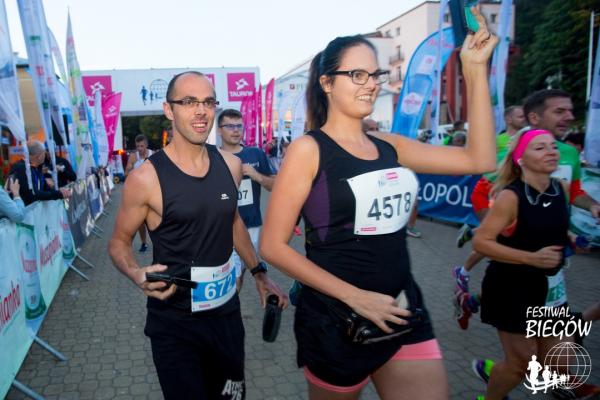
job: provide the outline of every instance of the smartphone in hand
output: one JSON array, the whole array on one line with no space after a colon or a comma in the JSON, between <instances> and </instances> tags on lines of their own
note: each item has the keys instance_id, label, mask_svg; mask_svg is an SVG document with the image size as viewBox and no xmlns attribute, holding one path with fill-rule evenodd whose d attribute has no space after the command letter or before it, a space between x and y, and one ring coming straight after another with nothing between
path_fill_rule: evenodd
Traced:
<instances>
[{"instance_id":1,"label":"smartphone in hand","mask_svg":"<svg viewBox=\"0 0 600 400\"><path fill-rule=\"evenodd\" d=\"M476 19L471 10L471 8L478 4L478 0L449 0L449 5L452 22L453 33L456 47L462 46L467 34L470 32L477 32L479 29L479 24Z\"/></svg>"},{"instance_id":2,"label":"smartphone in hand","mask_svg":"<svg viewBox=\"0 0 600 400\"><path fill-rule=\"evenodd\" d=\"M146 280L150 282L157 282L161 281L166 283L170 285L171 284L176 284L177 286L189 288L193 289L197 288L198 284L197 282L182 278L174 277L167 274L159 273L146 273Z\"/></svg>"}]
</instances>

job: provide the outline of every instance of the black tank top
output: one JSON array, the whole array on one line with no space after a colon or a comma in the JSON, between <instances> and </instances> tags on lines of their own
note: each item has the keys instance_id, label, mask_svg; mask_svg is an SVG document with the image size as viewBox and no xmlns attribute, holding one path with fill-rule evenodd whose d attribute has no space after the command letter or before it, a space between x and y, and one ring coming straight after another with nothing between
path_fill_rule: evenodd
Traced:
<instances>
[{"instance_id":1,"label":"black tank top","mask_svg":"<svg viewBox=\"0 0 600 400\"><path fill-rule=\"evenodd\" d=\"M366 160L360 159L347 152L323 131L313 131L306 133L316 141L319 147L319 167L310 192L302 210L306 232L306 257L334 275L360 288L395 296L412 282L409 259L406 242L405 226L398 226L395 231L383 234L367 235L357 234L356 217L357 196L350 185L351 179L366 173L378 171L385 175L393 172L385 172L392 168L400 168L395 149L388 143L377 138L368 136L377 148L379 155L376 160ZM407 206L411 206L415 199L410 196L400 199L397 194L393 199L375 198L367 200L372 207L367 207L369 215L373 221L382 219ZM402 187L404 181L400 180L398 194L404 194L407 189L416 191L417 184L413 174L409 171L412 178L411 188ZM384 185L380 179L375 185ZM358 193L365 193L359 186ZM405 172L409 170L400 167Z\"/></svg>"},{"instance_id":2,"label":"black tank top","mask_svg":"<svg viewBox=\"0 0 600 400\"><path fill-rule=\"evenodd\" d=\"M570 244L567 233L569 226L569 212L567 199L562 186L558 180L552 179L554 187L558 190L558 195L552 196L541 194L531 186L527 186L527 192L523 180L517 179L505 188L514 192L518 198L518 213L516 227L511 236L498 235L497 239L498 243L517 249L533 252L537 251L544 247L555 245L566 246ZM548 275L555 275L561 267L545 270L532 266L528 266L532 272ZM556 193L551 185L545 193ZM489 266L503 264L493 260Z\"/></svg>"},{"instance_id":3,"label":"black tank top","mask_svg":"<svg viewBox=\"0 0 600 400\"><path fill-rule=\"evenodd\" d=\"M216 147L206 144L210 165L204 177L194 177L183 172L174 164L164 151L155 152L149 159L156 171L159 180L163 206L161 223L149 233L153 246L153 263L168 265L167 274L190 279L190 266L218 266L227 262L231 255L233 247L233 222L237 205L237 188L227 165ZM191 313L190 301L190 289L178 287L177 292L166 301L148 298L148 308L156 310L177 309ZM236 294L227 304L212 310L195 313L193 315L206 315L229 311L240 304Z\"/></svg>"}]
</instances>

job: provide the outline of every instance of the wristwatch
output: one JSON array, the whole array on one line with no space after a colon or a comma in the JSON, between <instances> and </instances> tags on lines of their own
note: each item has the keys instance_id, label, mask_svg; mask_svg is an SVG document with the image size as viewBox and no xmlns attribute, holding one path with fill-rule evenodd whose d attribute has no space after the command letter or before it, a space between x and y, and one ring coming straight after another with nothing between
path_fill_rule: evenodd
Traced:
<instances>
[{"instance_id":1,"label":"wristwatch","mask_svg":"<svg viewBox=\"0 0 600 400\"><path fill-rule=\"evenodd\" d=\"M268 269L267 265L263 262L259 262L255 267L250 270L250 273L254 276L258 273L262 272L266 273L268 270Z\"/></svg>"}]
</instances>

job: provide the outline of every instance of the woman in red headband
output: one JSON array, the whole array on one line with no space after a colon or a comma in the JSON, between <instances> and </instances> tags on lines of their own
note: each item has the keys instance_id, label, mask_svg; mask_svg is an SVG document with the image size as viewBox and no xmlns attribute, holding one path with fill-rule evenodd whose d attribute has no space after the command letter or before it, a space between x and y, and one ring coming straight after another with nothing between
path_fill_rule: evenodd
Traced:
<instances>
[{"instance_id":1,"label":"woman in red headband","mask_svg":"<svg viewBox=\"0 0 600 400\"><path fill-rule=\"evenodd\" d=\"M506 358L495 364L491 371L485 400L501 400L526 377L530 386L544 383L541 369L547 352L560 341L558 337L536 337L538 324L552 318L548 316L555 307L564 307L563 312L568 312L564 280L561 268L564 264L563 248L568 244L569 213L566 193L559 180L550 177L557 168L560 156L553 136L548 130L525 130L515 138L499 172L494 189L497 196L490 211L477 231L474 241L474 249L491 259L482 284L481 320L496 327ZM569 374L566 370L557 373Z\"/></svg>"}]
</instances>

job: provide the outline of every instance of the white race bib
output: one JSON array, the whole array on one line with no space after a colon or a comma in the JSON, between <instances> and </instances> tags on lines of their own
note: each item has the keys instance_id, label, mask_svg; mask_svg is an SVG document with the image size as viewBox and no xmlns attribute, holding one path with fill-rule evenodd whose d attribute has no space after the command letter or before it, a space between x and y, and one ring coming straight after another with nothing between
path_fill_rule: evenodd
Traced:
<instances>
[{"instance_id":1,"label":"white race bib","mask_svg":"<svg viewBox=\"0 0 600 400\"><path fill-rule=\"evenodd\" d=\"M560 180L565 181L570 184L572 181L572 177L573 169L571 165L559 165L557 169L553 172L551 176Z\"/></svg>"},{"instance_id":2,"label":"white race bib","mask_svg":"<svg viewBox=\"0 0 600 400\"><path fill-rule=\"evenodd\" d=\"M235 269L229 259L225 264L217 267L191 267L191 280L199 283L197 288L191 290L191 308L192 312L204 311L216 308L224 304L233 297L236 291Z\"/></svg>"},{"instance_id":3,"label":"white race bib","mask_svg":"<svg viewBox=\"0 0 600 400\"><path fill-rule=\"evenodd\" d=\"M349 179L347 179L356 201L354 228L354 233L358 235L377 235L395 232L403 228L408 221L416 198L418 183L416 176L411 170L399 167L368 172Z\"/></svg>"},{"instance_id":4,"label":"white race bib","mask_svg":"<svg viewBox=\"0 0 600 400\"><path fill-rule=\"evenodd\" d=\"M243 206L249 205L253 204L253 193L252 188L251 179L247 178L241 181L238 191L238 207Z\"/></svg>"},{"instance_id":5,"label":"white race bib","mask_svg":"<svg viewBox=\"0 0 600 400\"><path fill-rule=\"evenodd\" d=\"M567 295L563 271L562 268L556 275L552 276L547 276L548 284L548 290L545 307L557 307L567 302Z\"/></svg>"}]
</instances>

